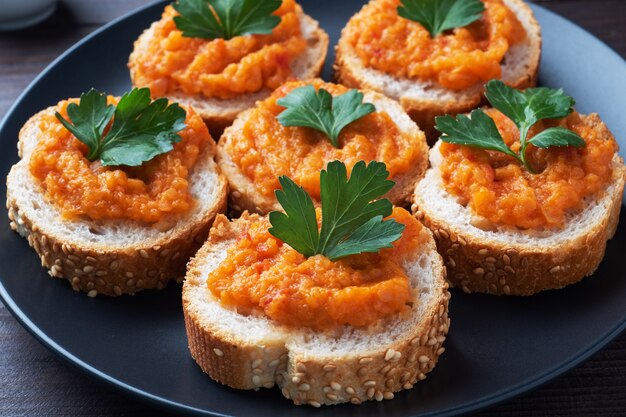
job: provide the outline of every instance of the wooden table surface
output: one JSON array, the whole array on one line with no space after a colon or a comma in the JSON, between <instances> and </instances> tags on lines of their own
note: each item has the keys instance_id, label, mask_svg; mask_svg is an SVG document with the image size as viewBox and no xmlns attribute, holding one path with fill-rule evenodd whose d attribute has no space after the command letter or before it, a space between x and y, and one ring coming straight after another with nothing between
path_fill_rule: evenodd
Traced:
<instances>
[{"instance_id":1,"label":"wooden table surface","mask_svg":"<svg viewBox=\"0 0 626 417\"><path fill-rule=\"evenodd\" d=\"M25 331L0 302L0 416L106 416L167 415L135 399L126 397L114 388L93 379L67 364L47 350ZM141 0L61 0L57 12L47 21L37 27L13 33L0 33L0 119L4 116L10 106L21 92L42 69L67 48L104 23L146 2ZM475 416L626 416L626 332L579 366L538 389L514 399L482 411ZM537 0L539 4L577 23L615 49L622 57L626 56L626 0Z\"/></svg>"}]
</instances>

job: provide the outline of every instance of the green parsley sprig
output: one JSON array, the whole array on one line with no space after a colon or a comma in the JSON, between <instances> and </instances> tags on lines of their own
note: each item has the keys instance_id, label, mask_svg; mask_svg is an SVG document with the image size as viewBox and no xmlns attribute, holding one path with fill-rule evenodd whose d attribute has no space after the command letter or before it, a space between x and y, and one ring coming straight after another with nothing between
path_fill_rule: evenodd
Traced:
<instances>
[{"instance_id":1,"label":"green parsley sprig","mask_svg":"<svg viewBox=\"0 0 626 417\"><path fill-rule=\"evenodd\" d=\"M578 135L570 130L559 127L548 128L528 140L528 134L531 127L540 120L547 119L562 118L572 113L575 102L573 98L565 94L561 88L557 90L543 87L539 88L529 88L522 92L509 87L500 80L493 80L486 84L486 96L491 105L512 120L518 128L520 133L520 150L517 154L505 144L493 120L480 109L474 110L469 117L465 115L460 115L455 118L449 115L436 117L436 129L443 133L441 140L446 142L501 152L513 157L531 173L537 173L530 164L526 156L526 152L528 144L543 148L566 146L571 146L579 148L585 146L585 141Z\"/></svg>"},{"instance_id":2,"label":"green parsley sprig","mask_svg":"<svg viewBox=\"0 0 626 417\"><path fill-rule=\"evenodd\" d=\"M377 110L372 103L363 103L363 94L353 89L341 95L334 97L327 91L321 87L317 93L312 84L294 89L286 96L277 100L277 104L287 108L276 117L283 126L296 126L309 127L324 133L334 147L339 148L338 138L342 130L351 123Z\"/></svg>"},{"instance_id":3,"label":"green parsley sprig","mask_svg":"<svg viewBox=\"0 0 626 417\"><path fill-rule=\"evenodd\" d=\"M93 89L81 95L79 104L71 103L67 106L68 121L59 112L55 113L56 118L78 139L89 147L87 158L91 162L100 159L103 166L137 166L157 156L173 149L173 144L182 140L177 133L185 128L186 111L177 104L169 104L168 100L163 98L151 101L149 88L134 89L123 95L117 105L107 105L107 95ZM109 131L104 135L105 129L110 123L113 118Z\"/></svg>"},{"instance_id":4,"label":"green parsley sprig","mask_svg":"<svg viewBox=\"0 0 626 417\"><path fill-rule=\"evenodd\" d=\"M436 37L444 31L469 25L480 18L485 9L483 2L479 0L403 0L397 10L399 16L419 23L428 30L432 38Z\"/></svg>"},{"instance_id":5,"label":"green parsley sprig","mask_svg":"<svg viewBox=\"0 0 626 417\"><path fill-rule=\"evenodd\" d=\"M302 254L308 257L321 254L333 261L350 255L368 252L377 252L383 248L392 247L391 243L400 238L405 226L393 219L382 220L392 213L392 203L386 199L377 199L389 191L395 183L387 179L388 175L385 164L373 161L366 166L365 161L359 161L354 167L348 181L346 167L341 161L334 161L329 163L326 170L322 170L320 175L322 219L319 231L313 201L307 192L284 175L279 178L283 190L276 190L276 197L286 213L275 211L270 213L269 218L271 225L269 232Z\"/></svg>"},{"instance_id":6,"label":"green parsley sprig","mask_svg":"<svg viewBox=\"0 0 626 417\"><path fill-rule=\"evenodd\" d=\"M211 39L219 38L228 40L238 36L257 34L269 34L280 23L281 18L272 14L282 5L282 0L179 0L172 6L180 14L173 19L177 27L185 37L193 37Z\"/></svg>"}]
</instances>

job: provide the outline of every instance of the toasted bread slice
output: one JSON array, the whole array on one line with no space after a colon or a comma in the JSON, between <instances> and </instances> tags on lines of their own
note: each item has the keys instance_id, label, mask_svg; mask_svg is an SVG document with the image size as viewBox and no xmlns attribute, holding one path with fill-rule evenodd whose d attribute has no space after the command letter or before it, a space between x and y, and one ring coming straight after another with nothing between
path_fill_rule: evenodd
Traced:
<instances>
[{"instance_id":1,"label":"toasted bread slice","mask_svg":"<svg viewBox=\"0 0 626 417\"><path fill-rule=\"evenodd\" d=\"M613 176L608 187L601 197L589 200L583 212L569 214L563 229L556 231L524 231L507 227L493 227L486 228L475 219L470 208L458 203L456 198L445 191L438 168L442 159L438 142L430 152L431 167L415 189L413 209L419 219L433 231L439 252L443 255L450 283L466 292L479 292L502 295L531 295L544 290L561 288L579 281L594 272L603 258L607 242L614 234L618 223L626 171L622 158L615 154L613 161ZM597 114L583 117L597 118Z\"/></svg>"},{"instance_id":2,"label":"toasted bread slice","mask_svg":"<svg viewBox=\"0 0 626 417\"><path fill-rule=\"evenodd\" d=\"M248 389L270 388L277 384L284 396L296 403L316 406L349 402L356 404L372 399L391 399L398 390L411 388L416 381L425 379L427 373L432 370L444 349L442 345L449 327L448 310L449 294L445 280L445 270L429 229L422 228L419 250L403 264L414 290L415 301L409 314L389 318L367 329L341 327L332 334L296 327L282 326L263 316L244 316L223 306L212 295L207 285L208 274L219 266L246 223L255 221L259 216L245 213L241 218L231 223L223 216L217 216L214 226L226 238L214 239L213 234L190 263L183 287L183 309L191 354L202 369L214 379L233 388Z\"/></svg>"},{"instance_id":3,"label":"toasted bread slice","mask_svg":"<svg viewBox=\"0 0 626 417\"><path fill-rule=\"evenodd\" d=\"M357 54L343 35L336 48L335 75L338 81L346 86L369 89L380 92L400 102L407 112L426 134L430 142L434 142L438 136L434 128L434 118L439 115L464 113L480 105L483 100L484 87L479 85L460 91L450 90L432 81L421 81L413 79L401 78L364 66ZM509 86L520 89L536 86L541 52L541 30L530 7L523 0L503 0L507 7L513 11L527 33L525 40L510 47L502 63L502 80Z\"/></svg>"},{"instance_id":4,"label":"toasted bread slice","mask_svg":"<svg viewBox=\"0 0 626 417\"><path fill-rule=\"evenodd\" d=\"M223 129L230 125L238 114L244 110L253 107L255 102L263 99L270 95L271 90L265 89L256 93L246 94L230 99L210 98L199 94L191 96L181 92L175 92L166 96L169 100L193 107L196 112L202 117L212 133L221 133ZM329 42L329 38L326 32L320 28L318 22L302 12L302 10L298 5L302 33L308 44L306 51L292 61L291 67L294 78L305 80L319 76L325 61ZM134 49L129 58L128 64L133 85L137 87L142 87L137 81L136 73L137 61L141 55L145 54L153 36L153 24L150 28L146 29L135 42Z\"/></svg>"},{"instance_id":5,"label":"toasted bread slice","mask_svg":"<svg viewBox=\"0 0 626 417\"><path fill-rule=\"evenodd\" d=\"M217 162L221 170L228 179L231 191L230 196L230 207L236 212L248 211L253 213L266 214L272 211L281 209L274 195L269 197L260 193L253 182L241 172L240 168L232 160L225 148L229 143L237 141L238 133L243 129L254 109L249 109L238 116L233 125L225 130L218 144L217 157ZM392 190L382 198L388 198L394 205L401 206L407 205L411 198L416 183L423 175L428 166L428 148L424 134L407 115L398 103L376 92L364 90L364 102L373 103L379 112L385 112L389 115L400 131L414 138L415 145L420 158L418 163L413 165L409 171L391 178L396 183ZM277 177L284 173L276 173Z\"/></svg>"},{"instance_id":6,"label":"toasted bread slice","mask_svg":"<svg viewBox=\"0 0 626 417\"><path fill-rule=\"evenodd\" d=\"M186 263L206 239L208 232L216 214L226 211L227 183L214 162L215 144L210 142L198 159L189 178L191 193L197 203L183 218L173 219L166 223L149 226L128 220L101 220L81 219L71 220L63 219L59 210L45 199L39 185L31 174L28 167L30 156L41 136L39 125L44 114L54 114L55 108L51 107L31 117L20 131L18 149L22 159L13 166L7 178L7 206L12 229L27 239L41 259L42 265L49 270L50 276L68 279L74 289L86 292L92 297L98 294L117 295L153 288L163 288L170 279L180 279L184 276Z\"/></svg>"}]
</instances>

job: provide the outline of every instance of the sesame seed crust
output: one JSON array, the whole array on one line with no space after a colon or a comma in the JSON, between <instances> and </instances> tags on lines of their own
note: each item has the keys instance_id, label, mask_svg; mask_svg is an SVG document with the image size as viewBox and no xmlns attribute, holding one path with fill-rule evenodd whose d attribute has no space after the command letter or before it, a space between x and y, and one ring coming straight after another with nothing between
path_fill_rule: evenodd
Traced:
<instances>
[{"instance_id":1,"label":"sesame seed crust","mask_svg":"<svg viewBox=\"0 0 626 417\"><path fill-rule=\"evenodd\" d=\"M601 204L605 209L601 217L586 221L584 233L575 238L566 238L546 250L538 245L517 243L512 241L507 244L472 234L468 228L446 219L436 210L431 208L428 200L421 197L426 193L418 183L414 197L413 212L433 232L439 253L443 256L451 286L456 287L467 293L478 292L499 295L509 295L528 296L545 290L558 289L577 282L592 274L603 259L607 242L615 233L618 224L626 175L626 169L621 158L616 154L613 160L614 170L611 182L613 191L602 196ZM589 115L590 120L599 119L597 115Z\"/></svg>"},{"instance_id":2,"label":"sesame seed crust","mask_svg":"<svg viewBox=\"0 0 626 417\"><path fill-rule=\"evenodd\" d=\"M345 403L359 404L368 400L382 401L394 398L394 392L410 388L434 368L440 355L444 352L443 344L449 329L448 306L450 295L441 258L436 254L434 241L428 229L423 228L427 241L424 249L434 254L436 260L434 269L436 288L431 288L432 297L425 306L419 322L377 350L342 354L317 353L299 345L299 330L277 325L270 343L251 343L246 328L235 330L221 328L215 317L209 317L206 309L201 303L219 304L218 300L209 300L209 292L206 286L206 270L202 270L206 259L213 258L225 247L218 248L214 238L232 240L238 235L233 225L259 218L244 212L241 219L231 223L223 216L217 217L208 241L190 262L183 287L183 308L190 352L202 370L217 382L239 389L257 389L276 385L285 397L300 405L318 406Z\"/></svg>"},{"instance_id":3,"label":"sesame seed crust","mask_svg":"<svg viewBox=\"0 0 626 417\"><path fill-rule=\"evenodd\" d=\"M217 197L201 215L192 220L181 219L185 227L176 227L177 233L167 232L161 233L158 238L147 240L138 245L110 245L106 242L96 243L58 235L52 226L32 215L37 211L22 209L18 204L22 177L30 175L27 165L28 161L23 159L11 168L7 180L7 207L11 228L25 238L40 258L42 266L47 269L52 277L68 280L74 290L85 292L91 297L99 295L118 296L125 294L132 294L145 289L164 288L170 279L178 279L184 276L187 260L193 256L201 244L192 238L197 236L201 243L205 240L216 215L226 210L227 184L222 174L218 176ZM49 108L32 117L21 130L18 146L20 156L24 155L27 141L32 142L32 137L38 130L38 124L43 114L53 112L55 108ZM212 159L216 150L212 141L198 161Z\"/></svg>"}]
</instances>

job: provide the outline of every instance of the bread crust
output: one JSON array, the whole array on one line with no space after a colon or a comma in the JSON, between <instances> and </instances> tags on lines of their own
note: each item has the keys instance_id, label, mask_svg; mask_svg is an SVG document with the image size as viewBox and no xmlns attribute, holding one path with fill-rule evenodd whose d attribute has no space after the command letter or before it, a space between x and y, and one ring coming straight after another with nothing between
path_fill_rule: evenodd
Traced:
<instances>
[{"instance_id":1,"label":"bread crust","mask_svg":"<svg viewBox=\"0 0 626 417\"><path fill-rule=\"evenodd\" d=\"M223 175L218 175L218 186L219 192L214 202L195 220L182 219L183 227L176 227L176 232L166 231L156 239L151 239L132 246L99 242L78 241L56 233L50 224L35 217L19 205L17 196L21 193L19 176L28 175L30 181L35 181L28 170L28 163L33 146L39 139L39 124L42 117L56 110L53 106L30 118L20 131L18 147L22 160L13 166L7 178L7 206L11 229L27 239L40 258L42 265L52 277L68 280L74 290L86 292L91 297L101 294L112 296L134 293L141 290L154 288L163 289L170 279L181 280L184 275L187 261L205 241L216 214L226 211L227 183ZM200 156L199 161L214 158L215 144L211 143Z\"/></svg>"},{"instance_id":2,"label":"bread crust","mask_svg":"<svg viewBox=\"0 0 626 417\"><path fill-rule=\"evenodd\" d=\"M473 234L461 225L455 223L430 206L421 183L417 185L415 192L413 210L417 218L433 231L438 250L442 255L448 271L448 279L452 286L461 288L465 293L478 292L499 295L515 295L526 296L550 289L558 289L577 282L594 272L603 258L607 242L615 233L618 224L626 175L626 168L622 159L616 154L613 159L613 175L609 183L610 187L598 201L606 208L600 218L593 220L586 228L584 234L560 240L548 249L532 243L507 242L487 238ZM464 207L463 212L470 212L470 207ZM596 114L586 117L599 119ZM431 152L437 152L439 147L435 147Z\"/></svg>"},{"instance_id":3,"label":"bread crust","mask_svg":"<svg viewBox=\"0 0 626 417\"><path fill-rule=\"evenodd\" d=\"M239 213L246 211L253 213L264 214L281 209L275 197L268 197L260 193L253 182L243 174L241 170L232 160L225 148L229 143L237 141L239 131L243 130L246 123L253 113L255 109L248 109L240 114L231 126L226 129L218 143L216 160L222 172L228 179L231 192L229 196L230 206L234 213ZM403 131L415 138L416 148L420 158L408 171L391 179L397 184L382 198L388 198L395 206L408 206L416 183L423 175L428 166L428 146L423 133L411 120L405 119L410 124L410 128ZM374 91L362 90L365 96L365 101L373 103L379 108L386 110L391 109L398 113L398 118L403 117L403 109L387 97Z\"/></svg>"},{"instance_id":4,"label":"bread crust","mask_svg":"<svg viewBox=\"0 0 626 417\"><path fill-rule=\"evenodd\" d=\"M436 89L454 95L454 99L447 99L403 94L391 94L388 87L381 83L377 78L370 75L366 70L382 74L381 72L366 68L362 64L356 53L343 35L344 29L342 35L336 47L336 59L334 64L335 76L338 82L349 87L370 89L381 92L399 101L409 115L425 133L430 144L435 142L439 134L434 128L434 117L447 114L454 115L468 112L486 102L483 86L476 86L457 92L444 88L435 82L427 83L414 80L409 80L415 85L423 85L425 90ZM527 61L524 70L504 80L508 86L518 89L523 89L536 86L541 54L541 31L532 11L528 5L522 0L505 0L505 4L514 11L517 16L523 15L528 23L525 27L529 40ZM407 80L394 77L392 82L396 83Z\"/></svg>"},{"instance_id":5,"label":"bread crust","mask_svg":"<svg viewBox=\"0 0 626 417\"><path fill-rule=\"evenodd\" d=\"M213 321L218 319L204 315L199 305L197 291L204 291L208 301L210 297L202 267L203 262L226 248L218 247L210 239L190 262L183 289L183 305L190 352L203 371L216 381L234 388L249 389L270 388L277 384L283 395L296 403L316 406L349 402L356 404L373 399L380 401L393 398L395 392L410 388L418 381L426 378L426 374L433 369L439 357L445 350L442 346L449 328L448 303L450 296L445 278L445 269L439 261L434 269L436 287L429 290L434 292L418 325L378 351L358 352L331 357L313 354L298 347L298 337L290 335L290 329L276 324L276 340L271 340L261 345L248 342L244 331L237 337L218 328ZM231 239L237 236L238 225L231 226L225 216L218 216L213 228L232 230ZM423 228L425 243L423 250L430 251L438 258L430 230ZM244 213L237 222L255 221L258 217Z\"/></svg>"},{"instance_id":6,"label":"bread crust","mask_svg":"<svg viewBox=\"0 0 626 417\"><path fill-rule=\"evenodd\" d=\"M180 91L167 95L168 99L193 108L203 119L214 137L219 137L225 128L231 125L236 116L243 111L253 106L256 101L264 99L271 94L271 90L265 89L255 93L243 94L235 98L229 99L207 98L200 94L196 95L188 95ZM314 55L309 61L301 63L304 71L295 77L299 79L306 80L314 78L320 75L325 61L329 43L328 34L320 28L318 22L303 12L301 7L297 5L297 11L303 26L312 28L312 34L308 42L307 49L316 51ZM135 42L133 51L130 56L128 65L133 85L139 87L136 82L136 62L148 47L150 39L153 35L153 24L150 28L146 29ZM294 63L293 67L301 66Z\"/></svg>"}]
</instances>

